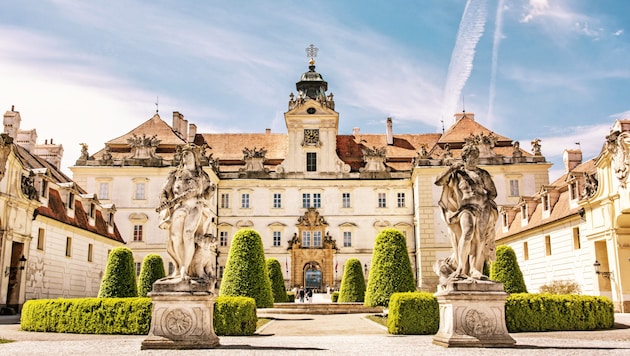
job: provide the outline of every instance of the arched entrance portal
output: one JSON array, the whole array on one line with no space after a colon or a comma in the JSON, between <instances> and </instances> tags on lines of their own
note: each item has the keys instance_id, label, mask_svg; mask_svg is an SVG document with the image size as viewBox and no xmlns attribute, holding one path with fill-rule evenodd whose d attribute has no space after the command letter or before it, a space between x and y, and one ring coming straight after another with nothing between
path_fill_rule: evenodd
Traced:
<instances>
[{"instance_id":1,"label":"arched entrance portal","mask_svg":"<svg viewBox=\"0 0 630 356\"><path fill-rule=\"evenodd\" d=\"M322 275L321 266L316 262L312 261L304 265L304 287L308 289L314 289L319 291L323 291L322 279Z\"/></svg>"},{"instance_id":2,"label":"arched entrance portal","mask_svg":"<svg viewBox=\"0 0 630 356\"><path fill-rule=\"evenodd\" d=\"M299 218L297 226L298 231L289 242L289 247L291 254L292 265L291 272L291 279L294 286L300 287L300 286L316 289L320 292L324 290L326 286L334 286L334 269L333 262L336 249L336 242L326 230L328 226L325 220L319 213L316 208L309 208L304 215Z\"/></svg>"}]
</instances>

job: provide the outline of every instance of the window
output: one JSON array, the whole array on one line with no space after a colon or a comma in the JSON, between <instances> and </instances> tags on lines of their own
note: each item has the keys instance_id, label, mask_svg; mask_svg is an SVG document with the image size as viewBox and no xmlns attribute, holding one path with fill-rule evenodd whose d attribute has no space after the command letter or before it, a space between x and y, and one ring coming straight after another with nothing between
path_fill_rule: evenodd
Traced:
<instances>
[{"instance_id":1,"label":"window","mask_svg":"<svg viewBox=\"0 0 630 356\"><path fill-rule=\"evenodd\" d=\"M542 198L543 211L547 212L548 210L549 212L550 206L549 197L547 195L543 195Z\"/></svg>"},{"instance_id":2,"label":"window","mask_svg":"<svg viewBox=\"0 0 630 356\"><path fill-rule=\"evenodd\" d=\"M405 206L405 193L397 193L397 207L400 208L404 208Z\"/></svg>"},{"instance_id":3,"label":"window","mask_svg":"<svg viewBox=\"0 0 630 356\"><path fill-rule=\"evenodd\" d=\"M310 206L310 194L308 193L303 193L302 196L302 208L309 208Z\"/></svg>"},{"instance_id":4,"label":"window","mask_svg":"<svg viewBox=\"0 0 630 356\"><path fill-rule=\"evenodd\" d=\"M579 196L578 191L578 186L577 181L574 181L570 183L570 198L571 200L575 200L578 199Z\"/></svg>"},{"instance_id":5,"label":"window","mask_svg":"<svg viewBox=\"0 0 630 356\"><path fill-rule=\"evenodd\" d=\"M134 225L133 230L133 241L137 241L138 242L143 241L143 225Z\"/></svg>"},{"instance_id":6,"label":"window","mask_svg":"<svg viewBox=\"0 0 630 356\"><path fill-rule=\"evenodd\" d=\"M109 198L109 183L105 182L101 182L99 185L99 191L98 195L99 199L108 200Z\"/></svg>"},{"instance_id":7,"label":"window","mask_svg":"<svg viewBox=\"0 0 630 356\"><path fill-rule=\"evenodd\" d=\"M278 247L281 246L281 232L279 231L274 231L273 234L273 245L274 247Z\"/></svg>"},{"instance_id":8,"label":"window","mask_svg":"<svg viewBox=\"0 0 630 356\"><path fill-rule=\"evenodd\" d=\"M71 237L67 237L66 244L66 255L67 257L71 257L72 253L72 239Z\"/></svg>"},{"instance_id":9,"label":"window","mask_svg":"<svg viewBox=\"0 0 630 356\"><path fill-rule=\"evenodd\" d=\"M349 231L344 231L343 234L343 247L351 247L352 245L352 233Z\"/></svg>"},{"instance_id":10,"label":"window","mask_svg":"<svg viewBox=\"0 0 630 356\"><path fill-rule=\"evenodd\" d=\"M173 263L171 262L169 262L168 265L168 275L172 275L174 273L174 269L175 267Z\"/></svg>"},{"instance_id":11,"label":"window","mask_svg":"<svg viewBox=\"0 0 630 356\"><path fill-rule=\"evenodd\" d=\"M314 231L313 234L313 247L322 247L322 235L321 231Z\"/></svg>"},{"instance_id":12,"label":"window","mask_svg":"<svg viewBox=\"0 0 630 356\"><path fill-rule=\"evenodd\" d=\"M528 260L529 259L528 242L523 242L523 256L524 260Z\"/></svg>"},{"instance_id":13,"label":"window","mask_svg":"<svg viewBox=\"0 0 630 356\"><path fill-rule=\"evenodd\" d=\"M551 245L550 235L546 235L545 238L545 248L546 256L550 256L552 254Z\"/></svg>"},{"instance_id":14,"label":"window","mask_svg":"<svg viewBox=\"0 0 630 356\"><path fill-rule=\"evenodd\" d=\"M221 196L220 208L227 209L229 208L229 194L225 193L222 193Z\"/></svg>"},{"instance_id":15,"label":"window","mask_svg":"<svg viewBox=\"0 0 630 356\"><path fill-rule=\"evenodd\" d=\"M227 231L220 231L219 234L219 243L221 247L225 247L228 246L228 235Z\"/></svg>"},{"instance_id":16,"label":"window","mask_svg":"<svg viewBox=\"0 0 630 356\"><path fill-rule=\"evenodd\" d=\"M219 278L222 279L224 271L224 266L219 266Z\"/></svg>"},{"instance_id":17,"label":"window","mask_svg":"<svg viewBox=\"0 0 630 356\"><path fill-rule=\"evenodd\" d=\"M525 205L521 206L521 219L526 220L528 216L527 211L527 207L528 206Z\"/></svg>"},{"instance_id":18,"label":"window","mask_svg":"<svg viewBox=\"0 0 630 356\"><path fill-rule=\"evenodd\" d=\"M282 204L281 193L274 193L273 196L273 208L281 208L282 206Z\"/></svg>"},{"instance_id":19,"label":"window","mask_svg":"<svg viewBox=\"0 0 630 356\"><path fill-rule=\"evenodd\" d=\"M141 271L142 263L140 262L134 262L135 270L136 277L137 276L139 276Z\"/></svg>"},{"instance_id":20,"label":"window","mask_svg":"<svg viewBox=\"0 0 630 356\"><path fill-rule=\"evenodd\" d=\"M306 170L309 172L313 172L317 171L317 154L313 152L307 152L306 155Z\"/></svg>"},{"instance_id":21,"label":"window","mask_svg":"<svg viewBox=\"0 0 630 356\"><path fill-rule=\"evenodd\" d=\"M351 207L350 194L351 193L342 193L342 208L349 208Z\"/></svg>"},{"instance_id":22,"label":"window","mask_svg":"<svg viewBox=\"0 0 630 356\"><path fill-rule=\"evenodd\" d=\"M305 247L310 247L311 245L311 235L310 231L303 231L302 234L302 246Z\"/></svg>"},{"instance_id":23,"label":"window","mask_svg":"<svg viewBox=\"0 0 630 356\"><path fill-rule=\"evenodd\" d=\"M250 197L249 193L243 193L241 196L241 208L246 209L250 208Z\"/></svg>"},{"instance_id":24,"label":"window","mask_svg":"<svg viewBox=\"0 0 630 356\"><path fill-rule=\"evenodd\" d=\"M89 262L93 262L93 244L89 243L91 244L88 244L88 252L87 261Z\"/></svg>"},{"instance_id":25,"label":"window","mask_svg":"<svg viewBox=\"0 0 630 356\"><path fill-rule=\"evenodd\" d=\"M47 181L44 177L42 180L41 186L41 190L40 193L41 197L46 197L47 195L48 182Z\"/></svg>"},{"instance_id":26,"label":"window","mask_svg":"<svg viewBox=\"0 0 630 356\"><path fill-rule=\"evenodd\" d=\"M45 231L43 228L39 228L38 232L37 249L42 251L44 250L45 242L44 237L45 239Z\"/></svg>"},{"instance_id":27,"label":"window","mask_svg":"<svg viewBox=\"0 0 630 356\"><path fill-rule=\"evenodd\" d=\"M386 208L386 194L384 193L378 193L378 207L381 208Z\"/></svg>"},{"instance_id":28,"label":"window","mask_svg":"<svg viewBox=\"0 0 630 356\"><path fill-rule=\"evenodd\" d=\"M68 209L73 209L74 207L74 194L71 192L69 192L68 195L68 200L67 205Z\"/></svg>"},{"instance_id":29,"label":"window","mask_svg":"<svg viewBox=\"0 0 630 356\"><path fill-rule=\"evenodd\" d=\"M519 190L519 181L516 179L512 179L509 181L510 189L510 196L518 196L520 195Z\"/></svg>"},{"instance_id":30,"label":"window","mask_svg":"<svg viewBox=\"0 0 630 356\"><path fill-rule=\"evenodd\" d=\"M508 216L507 212L503 211L501 215L502 217L502 226L506 228L508 227Z\"/></svg>"},{"instance_id":31,"label":"window","mask_svg":"<svg viewBox=\"0 0 630 356\"><path fill-rule=\"evenodd\" d=\"M313 207L317 208L321 208L321 194L319 193L314 193L313 196Z\"/></svg>"},{"instance_id":32,"label":"window","mask_svg":"<svg viewBox=\"0 0 630 356\"><path fill-rule=\"evenodd\" d=\"M581 248L580 238L580 234L579 227L574 227L573 230L573 244L574 250L577 250Z\"/></svg>"},{"instance_id":33,"label":"window","mask_svg":"<svg viewBox=\"0 0 630 356\"><path fill-rule=\"evenodd\" d=\"M114 213L112 212L109 213L109 218L108 222L110 226L113 226L114 224Z\"/></svg>"},{"instance_id":34,"label":"window","mask_svg":"<svg viewBox=\"0 0 630 356\"><path fill-rule=\"evenodd\" d=\"M89 217L91 218L95 218L96 206L94 203L91 203L90 206Z\"/></svg>"},{"instance_id":35,"label":"window","mask_svg":"<svg viewBox=\"0 0 630 356\"><path fill-rule=\"evenodd\" d=\"M135 199L138 200L144 200L145 198L145 184L144 182L140 182L135 184Z\"/></svg>"}]
</instances>

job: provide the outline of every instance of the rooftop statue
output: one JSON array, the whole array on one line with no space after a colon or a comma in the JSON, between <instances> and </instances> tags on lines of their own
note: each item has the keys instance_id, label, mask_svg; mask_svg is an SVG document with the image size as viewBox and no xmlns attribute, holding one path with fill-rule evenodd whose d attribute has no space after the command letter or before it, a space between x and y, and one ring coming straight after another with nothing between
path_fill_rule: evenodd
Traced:
<instances>
[{"instance_id":1,"label":"rooftop statue","mask_svg":"<svg viewBox=\"0 0 630 356\"><path fill-rule=\"evenodd\" d=\"M210 200L216 187L211 181L207 173L202 169L198 147L193 144L186 144L181 151L181 161L177 169L171 172L161 194L160 205L156 210L160 215L159 227L169 231L167 250L175 265L175 271L173 275L168 277L179 281L194 278L210 279L212 268L208 268L212 261L211 255L213 244L216 244L216 238L209 233L212 220L210 208L211 204Z\"/></svg>"},{"instance_id":2,"label":"rooftop statue","mask_svg":"<svg viewBox=\"0 0 630 356\"><path fill-rule=\"evenodd\" d=\"M463 279L484 280L489 278L483 274L484 262L495 259L495 247L494 243L495 229L498 212L495 201L497 194L491 175L484 169L477 167L480 152L476 144L471 143L464 146L462 150L462 161L451 166L436 179L435 184L444 187L439 203L442 212L442 216L448 227L452 250L452 256L436 262L435 269L440 277L440 284L445 285L449 282Z\"/></svg>"}]
</instances>

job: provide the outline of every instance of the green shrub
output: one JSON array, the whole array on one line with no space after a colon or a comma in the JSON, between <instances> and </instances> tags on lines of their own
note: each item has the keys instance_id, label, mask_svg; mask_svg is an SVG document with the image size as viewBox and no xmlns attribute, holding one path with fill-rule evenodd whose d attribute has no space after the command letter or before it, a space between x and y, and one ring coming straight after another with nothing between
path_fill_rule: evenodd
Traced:
<instances>
[{"instance_id":1,"label":"green shrub","mask_svg":"<svg viewBox=\"0 0 630 356\"><path fill-rule=\"evenodd\" d=\"M128 247L115 247L110 253L107 264L105 273L99 289L98 298L115 298L138 297L136 279L134 268L133 253Z\"/></svg>"},{"instance_id":2,"label":"green shrub","mask_svg":"<svg viewBox=\"0 0 630 356\"><path fill-rule=\"evenodd\" d=\"M431 293L423 292L407 292L405 293L393 293L389 302L387 323L388 333L393 334L418 335L436 334L439 328L439 307L437 299Z\"/></svg>"},{"instance_id":3,"label":"green shrub","mask_svg":"<svg viewBox=\"0 0 630 356\"><path fill-rule=\"evenodd\" d=\"M574 295L531 294L525 293L509 295L505 304L506 324L509 332L528 332L551 331L585 330L608 329L612 328L614 324L614 308L612 303L607 297Z\"/></svg>"},{"instance_id":4,"label":"green shrub","mask_svg":"<svg viewBox=\"0 0 630 356\"><path fill-rule=\"evenodd\" d=\"M287 292L287 302L292 303L296 302L295 301L295 293L291 291L289 292Z\"/></svg>"},{"instance_id":5,"label":"green shrub","mask_svg":"<svg viewBox=\"0 0 630 356\"><path fill-rule=\"evenodd\" d=\"M282 274L281 266L278 260L274 258L269 258L265 261L266 263L266 267L269 279L270 279L273 297L273 302L278 303L287 302L287 294L284 283L284 278Z\"/></svg>"},{"instance_id":6,"label":"green shrub","mask_svg":"<svg viewBox=\"0 0 630 356\"><path fill-rule=\"evenodd\" d=\"M144 335L148 333L151 322L152 306L150 298L77 298L75 299L29 300L23 306L20 323L21 329L27 331L93 334L125 334Z\"/></svg>"},{"instance_id":7,"label":"green shrub","mask_svg":"<svg viewBox=\"0 0 630 356\"><path fill-rule=\"evenodd\" d=\"M572 280L555 280L548 284L544 285L539 288L540 293L559 294L580 294L581 292L580 285L576 282Z\"/></svg>"},{"instance_id":8,"label":"green shrub","mask_svg":"<svg viewBox=\"0 0 630 356\"><path fill-rule=\"evenodd\" d=\"M331 295L331 301L334 303L338 302L339 295L339 291L334 291Z\"/></svg>"},{"instance_id":9,"label":"green shrub","mask_svg":"<svg viewBox=\"0 0 630 356\"><path fill-rule=\"evenodd\" d=\"M256 329L257 320L256 307L256 303L253 298L245 297L232 297L225 296L216 298L214 306L213 324L216 336L246 336L253 335Z\"/></svg>"},{"instance_id":10,"label":"green shrub","mask_svg":"<svg viewBox=\"0 0 630 356\"><path fill-rule=\"evenodd\" d=\"M380 232L376 238L372 259L372 265L368 280L368 284L365 296L365 305L370 307L377 306L387 306L391 295L397 292L408 292L415 291L415 284L409 256L407 250L405 237L401 232L395 229L385 229Z\"/></svg>"},{"instance_id":11,"label":"green shrub","mask_svg":"<svg viewBox=\"0 0 630 356\"><path fill-rule=\"evenodd\" d=\"M138 281L138 297L146 297L148 293L152 291L152 287L154 282L160 279L165 277L165 272L164 268L163 261L160 255L154 254L148 254L143 260L141 270Z\"/></svg>"},{"instance_id":12,"label":"green shrub","mask_svg":"<svg viewBox=\"0 0 630 356\"><path fill-rule=\"evenodd\" d=\"M220 296L241 296L255 298L257 308L265 308L273 306L273 298L270 281L266 271L264 253L260 235L255 230L249 229L244 229L237 232L234 237L229 253L219 293Z\"/></svg>"},{"instance_id":13,"label":"green shrub","mask_svg":"<svg viewBox=\"0 0 630 356\"><path fill-rule=\"evenodd\" d=\"M503 283L505 292L510 293L526 293L527 289L513 249L511 247L504 245L496 247L496 260L491 264L490 273L490 279L498 282Z\"/></svg>"},{"instance_id":14,"label":"green shrub","mask_svg":"<svg viewBox=\"0 0 630 356\"><path fill-rule=\"evenodd\" d=\"M351 258L346 261L338 299L337 302L363 302L364 300L366 287L361 264L359 260L355 258Z\"/></svg>"}]
</instances>

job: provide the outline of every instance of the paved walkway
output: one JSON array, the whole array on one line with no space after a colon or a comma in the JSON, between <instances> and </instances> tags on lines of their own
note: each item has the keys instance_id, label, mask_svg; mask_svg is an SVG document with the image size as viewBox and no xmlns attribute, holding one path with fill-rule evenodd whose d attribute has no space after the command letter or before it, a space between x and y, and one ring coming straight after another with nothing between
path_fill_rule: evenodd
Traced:
<instances>
[{"instance_id":1,"label":"paved walkway","mask_svg":"<svg viewBox=\"0 0 630 356\"><path fill-rule=\"evenodd\" d=\"M306 355L319 354L354 355L416 355L420 354L437 355L554 355L630 355L630 314L615 314L616 328L612 330L580 332L517 333L511 335L517 342L516 347L508 349L449 349L433 345L431 335L415 336L396 336L387 334L385 328L365 318L365 314L320 315L292 314L264 314L273 320L260 328L255 336L245 337L220 337L221 346L211 351L207 350L139 350L144 336L112 335L87 335L27 332L20 331L18 324L0 324L0 337L16 341L0 345L0 355L169 355L173 354L198 355L211 353L218 355ZM7 321L8 317L1 317L0 322Z\"/></svg>"}]
</instances>

